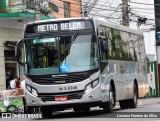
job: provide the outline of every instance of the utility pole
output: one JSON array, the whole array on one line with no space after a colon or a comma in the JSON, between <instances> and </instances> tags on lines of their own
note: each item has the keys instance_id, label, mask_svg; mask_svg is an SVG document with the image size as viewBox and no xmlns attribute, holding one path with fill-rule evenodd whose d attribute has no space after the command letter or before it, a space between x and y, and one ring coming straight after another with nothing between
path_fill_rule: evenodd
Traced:
<instances>
[{"instance_id":1,"label":"utility pole","mask_svg":"<svg viewBox=\"0 0 160 121\"><path fill-rule=\"evenodd\" d=\"M128 0L122 0L122 24L123 26L127 26L128 28L129 24L129 17L128 12L129 14L128 7Z\"/></svg>"},{"instance_id":2,"label":"utility pole","mask_svg":"<svg viewBox=\"0 0 160 121\"><path fill-rule=\"evenodd\" d=\"M40 16L40 12L41 14L40 10L41 12L40 5L40 0L36 0L35 5L35 19L36 21L41 19Z\"/></svg>"}]
</instances>

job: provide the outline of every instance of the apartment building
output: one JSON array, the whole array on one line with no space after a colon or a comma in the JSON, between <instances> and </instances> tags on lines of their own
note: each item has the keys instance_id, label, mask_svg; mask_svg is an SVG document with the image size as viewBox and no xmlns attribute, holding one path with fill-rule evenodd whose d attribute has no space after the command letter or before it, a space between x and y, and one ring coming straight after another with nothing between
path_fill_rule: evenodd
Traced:
<instances>
[{"instance_id":1,"label":"apartment building","mask_svg":"<svg viewBox=\"0 0 160 121\"><path fill-rule=\"evenodd\" d=\"M9 82L13 76L17 76L22 77L23 74L22 67L18 65L18 64L15 59L15 46L17 41L23 38L23 29L25 24L29 22L35 21L35 6L33 5L36 5L34 0L1 0L0 3L0 73L0 90L3 90L7 88ZM44 11L45 10L50 10L50 13L47 17L43 14L40 15L40 19L54 19L59 18L76 17L80 17L81 15L81 1L79 0L43 0L40 4ZM48 6L49 6L49 9L44 7Z\"/></svg>"}]
</instances>

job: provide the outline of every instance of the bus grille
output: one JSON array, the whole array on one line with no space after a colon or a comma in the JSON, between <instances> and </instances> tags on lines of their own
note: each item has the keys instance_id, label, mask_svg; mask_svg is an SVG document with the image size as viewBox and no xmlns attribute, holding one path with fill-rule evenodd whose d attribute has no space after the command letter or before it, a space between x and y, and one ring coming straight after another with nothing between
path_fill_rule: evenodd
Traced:
<instances>
[{"instance_id":1,"label":"bus grille","mask_svg":"<svg viewBox=\"0 0 160 121\"><path fill-rule=\"evenodd\" d=\"M53 77L52 77L53 75L38 75L40 76L34 75L27 75L29 79L30 78L34 83L36 83L40 85L52 85L61 84L74 83L83 81L87 79L87 77L88 79L90 75L97 71L98 70L94 70L94 71L85 72L77 73L64 74L60 75L56 75Z\"/></svg>"},{"instance_id":2,"label":"bus grille","mask_svg":"<svg viewBox=\"0 0 160 121\"><path fill-rule=\"evenodd\" d=\"M88 78L84 76L79 75L81 76L75 75L73 76L63 76L51 78L39 78L33 81L35 82L35 83L43 85L46 85L55 84L53 85L58 84L62 84L73 83L82 81Z\"/></svg>"},{"instance_id":3,"label":"bus grille","mask_svg":"<svg viewBox=\"0 0 160 121\"><path fill-rule=\"evenodd\" d=\"M58 94L57 92L57 94L53 93L40 93L39 92L38 97L42 99L41 100L45 102L46 101L55 101L55 96L67 96L68 97L67 100L80 99L81 99L83 94L84 94L84 93L83 89L82 91L74 92L66 93L62 93Z\"/></svg>"}]
</instances>

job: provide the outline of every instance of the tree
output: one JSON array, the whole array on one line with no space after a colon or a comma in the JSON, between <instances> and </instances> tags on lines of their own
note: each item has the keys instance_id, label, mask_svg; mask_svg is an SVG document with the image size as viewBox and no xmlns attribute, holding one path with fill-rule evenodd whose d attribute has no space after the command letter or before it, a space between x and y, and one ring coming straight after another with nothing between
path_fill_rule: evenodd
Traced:
<instances>
[{"instance_id":1,"label":"tree","mask_svg":"<svg viewBox=\"0 0 160 121\"><path fill-rule=\"evenodd\" d=\"M3 5L3 0L0 0L0 13L7 13L6 7L4 6Z\"/></svg>"},{"instance_id":2,"label":"tree","mask_svg":"<svg viewBox=\"0 0 160 121\"><path fill-rule=\"evenodd\" d=\"M51 11L58 12L59 12L59 8L53 3L48 1L49 0L36 0L36 3L33 4L31 0L26 0L27 6L27 8L34 9L35 9L35 15L36 13L35 17L36 15L35 19L38 20L40 20L40 13L45 14L43 15L48 16L53 12Z\"/></svg>"}]
</instances>

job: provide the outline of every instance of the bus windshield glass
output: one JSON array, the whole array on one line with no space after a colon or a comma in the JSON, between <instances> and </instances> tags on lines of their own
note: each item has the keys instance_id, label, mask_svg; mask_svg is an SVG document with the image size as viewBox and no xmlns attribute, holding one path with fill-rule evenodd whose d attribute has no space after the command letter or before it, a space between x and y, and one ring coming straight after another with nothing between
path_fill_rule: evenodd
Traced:
<instances>
[{"instance_id":1,"label":"bus windshield glass","mask_svg":"<svg viewBox=\"0 0 160 121\"><path fill-rule=\"evenodd\" d=\"M26 56L27 70L30 75L56 74L65 73L77 72L86 71L96 69L98 66L98 51L97 47L96 38L94 34L85 34L87 35L73 34L75 35L65 36L55 36L49 37L47 36L39 38L30 39L26 39L25 42Z\"/></svg>"}]
</instances>

